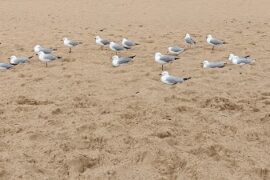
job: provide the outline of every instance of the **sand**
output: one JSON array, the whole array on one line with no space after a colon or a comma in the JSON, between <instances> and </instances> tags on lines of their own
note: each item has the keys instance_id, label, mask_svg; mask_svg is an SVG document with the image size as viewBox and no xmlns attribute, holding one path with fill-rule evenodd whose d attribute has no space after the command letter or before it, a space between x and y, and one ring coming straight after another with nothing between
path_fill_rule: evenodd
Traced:
<instances>
[{"instance_id":1,"label":"sand","mask_svg":"<svg viewBox=\"0 0 270 180\"><path fill-rule=\"evenodd\" d=\"M56 53L64 59L50 63L47 68L35 57L27 64L20 65L10 70L0 72L0 179L72 179L149 180L230 180L234 179L249 180L270 180L270 66L269 62L270 22L269 0L146 0L45 0L0 0L0 58L1 62L8 62L7 58L13 55L31 56L33 46L38 44L59 49ZM177 45L185 48L183 38L187 32L194 36L198 44L183 53L180 60L165 66L166 70L177 76L191 76L191 80L175 86L164 85L160 81L161 66L154 62L154 52L166 53L168 46ZM121 55L138 55L133 63L115 68L111 64L112 50L101 50L94 44L96 34L118 42L125 36L141 44L129 51L125 51ZM229 53L252 56L257 59L254 65L239 66L231 64L227 60ZM212 52L205 40L207 33L229 42ZM200 64L204 59L228 62L226 68L203 70ZM62 38L66 36L82 42L70 55L67 48L63 47Z\"/></svg>"}]
</instances>

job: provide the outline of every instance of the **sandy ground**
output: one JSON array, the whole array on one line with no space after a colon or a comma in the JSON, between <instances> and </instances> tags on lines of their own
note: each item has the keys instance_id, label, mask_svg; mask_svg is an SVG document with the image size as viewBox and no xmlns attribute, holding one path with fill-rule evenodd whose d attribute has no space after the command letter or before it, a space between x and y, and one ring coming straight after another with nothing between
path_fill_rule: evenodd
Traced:
<instances>
[{"instance_id":1,"label":"sandy ground","mask_svg":"<svg viewBox=\"0 0 270 180\"><path fill-rule=\"evenodd\" d=\"M217 180L270 180L270 66L269 62L270 22L269 0L132 0L0 0L0 58L1 62L8 62L7 58L13 55L29 56L33 54L32 49L35 44L58 48L57 55L63 56L63 60L50 63L47 69L35 56L29 64L19 65L13 69L0 72L0 179L58 179L163 180L186 180L190 179ZM177 45L184 48L183 36L188 32L193 35L197 41L197 45L183 53L180 60L164 67L172 74L179 76L192 76L191 80L175 86L164 85L160 81L161 66L154 62L154 53L158 51L166 53L168 46ZM138 55L133 63L116 68L112 68L111 61L112 53L109 49L101 50L95 45L94 36L99 35L119 42L124 36L137 41L140 45L121 55ZM203 59L227 61L228 54L233 53L241 55L250 55L258 60L254 65L238 66L229 64L223 69L203 70L200 65ZM205 41L205 36L209 33L229 43L218 48L212 53ZM61 40L64 36L84 42L69 55Z\"/></svg>"}]
</instances>

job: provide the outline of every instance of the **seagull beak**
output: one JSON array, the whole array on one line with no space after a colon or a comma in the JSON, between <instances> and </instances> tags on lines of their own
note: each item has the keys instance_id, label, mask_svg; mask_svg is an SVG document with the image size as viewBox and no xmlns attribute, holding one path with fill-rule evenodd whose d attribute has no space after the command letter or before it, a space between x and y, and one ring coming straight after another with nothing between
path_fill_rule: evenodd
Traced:
<instances>
[{"instance_id":1,"label":"seagull beak","mask_svg":"<svg viewBox=\"0 0 270 180\"><path fill-rule=\"evenodd\" d=\"M10 58L7 59L10 60Z\"/></svg>"}]
</instances>

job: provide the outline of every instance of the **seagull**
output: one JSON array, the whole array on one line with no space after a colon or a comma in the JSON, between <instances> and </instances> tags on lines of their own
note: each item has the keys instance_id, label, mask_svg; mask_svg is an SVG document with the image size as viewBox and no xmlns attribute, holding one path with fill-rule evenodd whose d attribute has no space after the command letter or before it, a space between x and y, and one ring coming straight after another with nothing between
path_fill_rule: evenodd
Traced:
<instances>
[{"instance_id":1,"label":"seagull","mask_svg":"<svg viewBox=\"0 0 270 180\"><path fill-rule=\"evenodd\" d=\"M116 55L115 54L112 58L112 65L116 67L122 64L124 64L128 63L134 59L135 58L135 54L134 56L124 57L120 57Z\"/></svg>"},{"instance_id":2,"label":"seagull","mask_svg":"<svg viewBox=\"0 0 270 180\"><path fill-rule=\"evenodd\" d=\"M14 65L6 63L0 63L0 70L12 68Z\"/></svg>"},{"instance_id":3,"label":"seagull","mask_svg":"<svg viewBox=\"0 0 270 180\"><path fill-rule=\"evenodd\" d=\"M43 62L45 62L47 68L47 63L51 61L53 61L57 59L61 59L61 57L53 55L54 54L46 54L42 51L41 50L38 54L39 60Z\"/></svg>"},{"instance_id":4,"label":"seagull","mask_svg":"<svg viewBox=\"0 0 270 180\"><path fill-rule=\"evenodd\" d=\"M168 50L169 53L173 55L177 55L181 54L184 50L184 48L174 47L169 47Z\"/></svg>"},{"instance_id":5,"label":"seagull","mask_svg":"<svg viewBox=\"0 0 270 180\"><path fill-rule=\"evenodd\" d=\"M10 59L10 64L13 65L21 64L26 63L30 60L28 59L30 59L34 56L26 57L17 57L13 55L14 56L12 56L8 59Z\"/></svg>"},{"instance_id":6,"label":"seagull","mask_svg":"<svg viewBox=\"0 0 270 180\"><path fill-rule=\"evenodd\" d=\"M163 65L167 63L172 62L175 60L179 59L179 58L172 56L166 55L162 55L162 54L158 52L156 53L155 54L155 61L160 64L162 64L162 72L163 70Z\"/></svg>"},{"instance_id":7,"label":"seagull","mask_svg":"<svg viewBox=\"0 0 270 180\"><path fill-rule=\"evenodd\" d=\"M166 84L173 85L178 83L182 83L187 80L191 79L191 77L184 78L182 77L177 77L170 75L169 74L167 71L164 71L160 74L161 76L160 80L164 83Z\"/></svg>"},{"instance_id":8,"label":"seagull","mask_svg":"<svg viewBox=\"0 0 270 180\"><path fill-rule=\"evenodd\" d=\"M110 44L110 41L106 39L101 38L100 36L96 36L95 38L96 42L96 44L101 46L101 48L104 48L102 47Z\"/></svg>"},{"instance_id":9,"label":"seagull","mask_svg":"<svg viewBox=\"0 0 270 180\"><path fill-rule=\"evenodd\" d=\"M116 52L116 56L118 52L118 51L122 51L126 49L127 48L125 48L119 44L118 44L114 42L110 42L110 46L109 44L110 49Z\"/></svg>"},{"instance_id":10,"label":"seagull","mask_svg":"<svg viewBox=\"0 0 270 180\"><path fill-rule=\"evenodd\" d=\"M67 38L65 37L63 38L64 44L65 46L69 47L69 53L71 53L71 48L72 48L80 44L82 44L82 42L78 42Z\"/></svg>"},{"instance_id":11,"label":"seagull","mask_svg":"<svg viewBox=\"0 0 270 180\"><path fill-rule=\"evenodd\" d=\"M203 61L202 65L203 63L203 68L223 68L224 67L226 63L224 62L210 62L206 60L204 61Z\"/></svg>"},{"instance_id":12,"label":"seagull","mask_svg":"<svg viewBox=\"0 0 270 180\"><path fill-rule=\"evenodd\" d=\"M184 39L186 44L189 44L190 46L194 44L195 46L196 42L193 38L192 36L191 38L191 35L187 33Z\"/></svg>"},{"instance_id":13,"label":"seagull","mask_svg":"<svg viewBox=\"0 0 270 180\"><path fill-rule=\"evenodd\" d=\"M41 45L36 45L34 48L34 52L37 54L41 51L45 53L45 54L49 54L52 53L52 52L57 50L58 49L53 49L40 46Z\"/></svg>"},{"instance_id":14,"label":"seagull","mask_svg":"<svg viewBox=\"0 0 270 180\"><path fill-rule=\"evenodd\" d=\"M247 64L253 64L251 63L255 62L255 60L250 58L250 56L244 56L244 57L233 55L235 54L230 54L229 56L229 60L234 64L238 64L242 65Z\"/></svg>"},{"instance_id":15,"label":"seagull","mask_svg":"<svg viewBox=\"0 0 270 180\"><path fill-rule=\"evenodd\" d=\"M219 45L226 44L225 42L216 38L213 38L212 35L207 35L207 43L213 46L212 49L213 51L214 49L214 47Z\"/></svg>"},{"instance_id":16,"label":"seagull","mask_svg":"<svg viewBox=\"0 0 270 180\"><path fill-rule=\"evenodd\" d=\"M132 46L140 45L139 44L134 42L134 41L124 38L123 38L122 42L122 46L126 48L127 49L131 49Z\"/></svg>"}]
</instances>

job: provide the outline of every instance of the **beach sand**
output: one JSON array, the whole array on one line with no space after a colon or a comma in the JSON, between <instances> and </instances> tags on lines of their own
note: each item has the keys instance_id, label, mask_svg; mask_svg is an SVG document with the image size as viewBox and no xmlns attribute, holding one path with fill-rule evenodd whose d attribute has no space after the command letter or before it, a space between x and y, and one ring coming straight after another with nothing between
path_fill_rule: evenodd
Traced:
<instances>
[{"instance_id":1,"label":"beach sand","mask_svg":"<svg viewBox=\"0 0 270 180\"><path fill-rule=\"evenodd\" d=\"M37 44L58 49L56 54L64 58L48 64L48 68L35 57L30 62L6 71L0 71L0 179L58 179L143 180L239 180L270 180L270 48L270 21L269 0L146 0L45 0L0 0L0 62L8 62L7 58L12 55L31 56L33 47ZM186 33L190 33L197 41L197 45L186 50L175 63L165 65L165 70L176 76L193 77L189 81L173 86L166 85L160 82L161 66L154 61L154 52L167 53L167 47L175 45L185 47L183 39ZM121 55L137 55L133 63L115 68L111 64L112 51L107 48L103 51L94 43L96 34L118 42L125 36L141 44ZM232 65L227 59L230 53L249 55L257 60L255 64L242 66ZM224 40L228 43L216 48L213 53L205 41L207 33ZM205 59L212 61L227 61L227 67L220 69L202 69L201 62ZM62 41L64 36L83 42L69 54Z\"/></svg>"}]
</instances>

